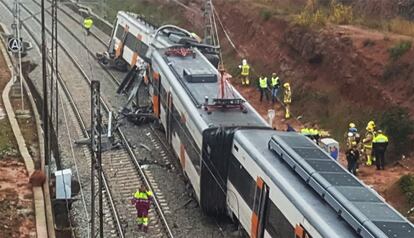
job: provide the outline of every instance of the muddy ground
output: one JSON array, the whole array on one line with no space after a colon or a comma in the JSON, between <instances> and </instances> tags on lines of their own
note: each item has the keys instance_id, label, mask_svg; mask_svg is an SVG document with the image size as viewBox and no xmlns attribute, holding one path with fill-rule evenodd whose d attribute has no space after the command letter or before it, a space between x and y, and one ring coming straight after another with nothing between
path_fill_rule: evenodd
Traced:
<instances>
[{"instance_id":1,"label":"muddy ground","mask_svg":"<svg viewBox=\"0 0 414 238\"><path fill-rule=\"evenodd\" d=\"M12 130L8 121L7 117L0 117L0 238L13 238L17 237L28 238L36 237L34 212L32 188L24 163L18 152L16 142ZM5 86L10 79L10 75L7 66L1 54L0 56L0 94L2 93ZM23 133L35 129L30 123L24 123ZM2 98L0 96L0 109L4 110Z\"/></svg>"}]
</instances>

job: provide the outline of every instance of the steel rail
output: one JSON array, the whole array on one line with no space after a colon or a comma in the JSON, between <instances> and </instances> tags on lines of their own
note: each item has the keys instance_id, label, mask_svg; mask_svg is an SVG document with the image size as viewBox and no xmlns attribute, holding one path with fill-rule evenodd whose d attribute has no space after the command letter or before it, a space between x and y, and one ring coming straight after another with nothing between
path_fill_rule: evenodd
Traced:
<instances>
[{"instance_id":1,"label":"steel rail","mask_svg":"<svg viewBox=\"0 0 414 238\"><path fill-rule=\"evenodd\" d=\"M66 85L60 73L58 73L59 84L64 92L67 98L72 109L84 135L84 136L89 137L85 124L81 116L80 112L75 103L72 95ZM126 237L124 235L118 213L115 206L111 192L109 188L107 180L104 173L102 174L103 178L103 183L107 192L107 195L111 206L110 207L113 213L117 225L118 235L122 238ZM32 31L29 27L28 28L24 22L23 26L28 34L36 44L36 45L40 52L41 43L37 40ZM3 0L0 0L1 4L11 13L13 12ZM47 60L50 64L51 60L48 56ZM48 30L49 34L51 32Z\"/></svg>"},{"instance_id":2,"label":"steel rail","mask_svg":"<svg viewBox=\"0 0 414 238\"><path fill-rule=\"evenodd\" d=\"M174 236L168 223L163 212L157 197L157 195L154 191L152 186L144 171L142 169L134 152L121 128L117 128L117 132L122 140L124 145L136 168L140 174L142 179L146 185L154 195L154 199L153 201L156 208L157 212L161 219L160 219L163 224L166 231L169 237L173 238ZM74 56L62 45L61 41L57 41L62 50L67 54L69 58L72 62L77 68L89 85L92 83L89 77L83 69L81 65L76 61ZM106 112L109 113L110 111L109 107L102 97L100 97L101 104ZM22 5L25 11L26 11L30 14L32 14L30 10L26 7ZM40 23L38 19L35 18L33 19ZM49 34L51 34L50 30L46 29ZM74 34L71 32L72 36Z\"/></svg>"},{"instance_id":3,"label":"steel rail","mask_svg":"<svg viewBox=\"0 0 414 238\"><path fill-rule=\"evenodd\" d=\"M88 53L89 54L96 60L98 60L94 52L93 52L86 46L84 42L75 35L62 21L58 19L58 23L80 44L82 45L82 47L86 49ZM102 69L106 72L107 72L114 82L119 82L116 78L116 77L113 73L109 71L109 69L101 64L99 64ZM107 43L104 42L104 40L100 39L98 36L91 32L96 39L104 46L107 47ZM58 8L73 20L81 26L77 20L72 16L66 12L66 11L61 8ZM32 0L36 5L40 6L40 5L36 0ZM49 11L45 10L50 16L51 14Z\"/></svg>"}]
</instances>

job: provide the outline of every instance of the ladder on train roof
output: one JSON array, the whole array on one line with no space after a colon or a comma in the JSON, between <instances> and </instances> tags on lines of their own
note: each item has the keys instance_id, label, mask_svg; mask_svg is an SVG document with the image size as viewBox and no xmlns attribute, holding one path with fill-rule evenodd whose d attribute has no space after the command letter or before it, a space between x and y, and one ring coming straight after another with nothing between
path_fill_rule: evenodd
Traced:
<instances>
[{"instance_id":1,"label":"ladder on train roof","mask_svg":"<svg viewBox=\"0 0 414 238\"><path fill-rule=\"evenodd\" d=\"M269 149L288 164L304 181L308 185L345 220L356 232L364 238L384 238L389 237L406 238L410 238L414 237L414 226L386 203L371 189L362 184L358 179L343 168L339 163L335 161L324 151L309 139L302 135L295 133L286 133L273 136L269 142Z\"/></svg>"}]
</instances>

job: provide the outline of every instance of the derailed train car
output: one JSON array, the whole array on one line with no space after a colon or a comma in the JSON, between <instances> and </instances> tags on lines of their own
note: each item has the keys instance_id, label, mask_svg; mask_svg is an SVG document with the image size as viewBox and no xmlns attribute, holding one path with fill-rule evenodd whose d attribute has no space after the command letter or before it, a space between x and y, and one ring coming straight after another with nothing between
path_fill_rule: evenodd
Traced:
<instances>
[{"instance_id":1,"label":"derailed train car","mask_svg":"<svg viewBox=\"0 0 414 238\"><path fill-rule=\"evenodd\" d=\"M129 81L137 79L133 75L141 75L148 84L154 113L164 127L166 138L176 154L204 212L211 215L227 214L240 223L250 237L413 237L414 232L413 225L387 204L377 194L346 171L325 152L307 138L297 133L277 132L271 129L258 113L229 85L235 99L241 108L233 108L226 110L224 106L215 110L217 104L223 103L217 96L223 84L222 75L217 69L217 61L212 47L204 45L196 40L190 32L175 26L154 27L132 13L118 12L108 53L116 59L121 59L130 66L131 70Z\"/></svg>"}]
</instances>

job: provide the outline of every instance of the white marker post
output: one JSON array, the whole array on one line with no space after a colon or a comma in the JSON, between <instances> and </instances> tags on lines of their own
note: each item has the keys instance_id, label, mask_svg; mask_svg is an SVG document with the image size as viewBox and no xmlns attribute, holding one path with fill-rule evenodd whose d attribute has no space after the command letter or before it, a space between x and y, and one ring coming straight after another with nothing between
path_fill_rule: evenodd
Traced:
<instances>
[{"instance_id":1,"label":"white marker post","mask_svg":"<svg viewBox=\"0 0 414 238\"><path fill-rule=\"evenodd\" d=\"M273 109L269 109L268 112L269 124L273 129L273 122L275 115L275 110Z\"/></svg>"}]
</instances>

